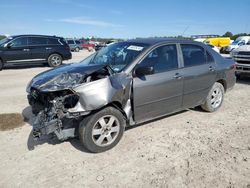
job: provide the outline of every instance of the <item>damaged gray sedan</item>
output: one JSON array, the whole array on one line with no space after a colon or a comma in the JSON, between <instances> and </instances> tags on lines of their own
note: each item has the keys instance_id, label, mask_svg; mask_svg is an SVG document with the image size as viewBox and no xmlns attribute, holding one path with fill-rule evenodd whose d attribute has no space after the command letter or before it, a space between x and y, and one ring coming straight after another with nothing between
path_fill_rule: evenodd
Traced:
<instances>
[{"instance_id":1,"label":"damaged gray sedan","mask_svg":"<svg viewBox=\"0 0 250 188\"><path fill-rule=\"evenodd\" d=\"M211 112L215 111L221 106L224 96L224 92L233 87L235 83L235 66L232 60L225 59L211 49L204 45L196 42L165 39L138 39L129 41L116 43L105 48L78 63L65 65L42 73L34 77L28 85L27 88L29 103L32 108L32 112L36 115L36 119L33 125L33 137L38 138L44 135L54 135L60 140L65 140L74 137L78 137L85 148L92 152L103 152L115 146L121 138L124 132L125 127L133 125L157 118L185 109L201 105L204 110Z\"/></svg>"}]
</instances>

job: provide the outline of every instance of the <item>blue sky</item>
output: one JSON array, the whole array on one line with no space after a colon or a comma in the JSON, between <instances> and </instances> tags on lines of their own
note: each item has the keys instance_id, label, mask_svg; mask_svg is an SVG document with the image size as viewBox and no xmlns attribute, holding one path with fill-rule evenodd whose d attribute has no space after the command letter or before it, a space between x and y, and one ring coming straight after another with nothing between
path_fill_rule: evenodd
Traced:
<instances>
[{"instance_id":1,"label":"blue sky","mask_svg":"<svg viewBox=\"0 0 250 188\"><path fill-rule=\"evenodd\" d=\"M56 35L66 37L86 37L90 36L124 38L159 36L173 36L180 35L189 36L195 34L224 34L227 30L236 33L245 32L250 33L250 0L153 0L102 0L41 0L1 0L0 7L1 16L0 17L0 34L43 34Z\"/></svg>"}]
</instances>

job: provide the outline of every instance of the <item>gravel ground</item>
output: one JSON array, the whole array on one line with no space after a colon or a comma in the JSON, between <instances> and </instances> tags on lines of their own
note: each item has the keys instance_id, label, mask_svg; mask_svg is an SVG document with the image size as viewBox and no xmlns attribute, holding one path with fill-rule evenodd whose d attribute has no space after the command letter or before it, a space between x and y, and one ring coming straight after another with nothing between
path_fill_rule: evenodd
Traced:
<instances>
[{"instance_id":1,"label":"gravel ground","mask_svg":"<svg viewBox=\"0 0 250 188\"><path fill-rule=\"evenodd\" d=\"M250 89L250 78L245 78L237 83L234 88L226 94L224 103L220 110L214 113L207 113L197 108L188 110L129 129L125 133L120 143L113 149L104 153L92 154L84 150L76 139L63 142L59 142L55 140L49 140L34 141L31 136L31 127L28 121L23 127L8 131L0 132L0 187L102 187L243 187L250 188L250 103L249 99ZM6 69L0 72L0 113L13 113L18 112L32 118L26 99L25 87L32 77L42 71L49 69L48 67L34 67L25 69L13 68ZM88 52L73 53L73 61L88 56Z\"/></svg>"}]
</instances>

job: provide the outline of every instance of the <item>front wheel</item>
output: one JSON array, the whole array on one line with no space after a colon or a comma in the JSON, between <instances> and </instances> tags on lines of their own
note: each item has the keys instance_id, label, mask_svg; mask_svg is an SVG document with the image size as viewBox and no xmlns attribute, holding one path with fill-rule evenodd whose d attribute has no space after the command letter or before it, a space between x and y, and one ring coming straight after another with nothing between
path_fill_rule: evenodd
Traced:
<instances>
[{"instance_id":1,"label":"front wheel","mask_svg":"<svg viewBox=\"0 0 250 188\"><path fill-rule=\"evenodd\" d=\"M48 63L50 67L56 67L61 65L62 63L62 57L58 54L51 54L48 59Z\"/></svg>"},{"instance_id":2,"label":"front wheel","mask_svg":"<svg viewBox=\"0 0 250 188\"><path fill-rule=\"evenodd\" d=\"M209 92L209 93L206 99L204 104L201 105L202 109L208 112L213 112L220 108L220 107L222 104L224 97L224 88L222 84L217 82L213 85L213 86Z\"/></svg>"},{"instance_id":3,"label":"front wheel","mask_svg":"<svg viewBox=\"0 0 250 188\"><path fill-rule=\"evenodd\" d=\"M107 107L102 110L87 117L80 123L79 132L80 141L85 148L94 153L96 153L103 152L112 148L118 143L123 135L126 121L122 113L118 110L112 107Z\"/></svg>"}]
</instances>

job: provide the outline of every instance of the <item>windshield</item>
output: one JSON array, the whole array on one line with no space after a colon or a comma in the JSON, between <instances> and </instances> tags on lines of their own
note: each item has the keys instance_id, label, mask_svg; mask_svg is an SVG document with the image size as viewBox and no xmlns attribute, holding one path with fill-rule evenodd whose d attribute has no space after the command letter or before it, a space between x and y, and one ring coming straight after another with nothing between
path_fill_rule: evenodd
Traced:
<instances>
[{"instance_id":1,"label":"windshield","mask_svg":"<svg viewBox=\"0 0 250 188\"><path fill-rule=\"evenodd\" d=\"M5 38L1 40L0 41L0 46L4 45L4 44L12 39L8 38Z\"/></svg>"},{"instance_id":2,"label":"windshield","mask_svg":"<svg viewBox=\"0 0 250 188\"><path fill-rule=\"evenodd\" d=\"M88 65L103 64L107 64L112 68L114 72L118 72L122 71L124 67L125 67L129 64L140 54L149 46L147 44L139 43L123 42L119 42L121 43L116 43L101 49L101 50L94 54L88 58L83 60L84 61L80 62Z\"/></svg>"},{"instance_id":3,"label":"windshield","mask_svg":"<svg viewBox=\"0 0 250 188\"><path fill-rule=\"evenodd\" d=\"M239 40L234 40L236 41L232 42L232 45L236 45L241 41Z\"/></svg>"}]
</instances>

